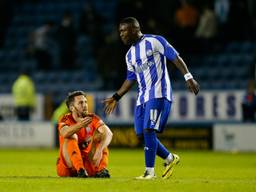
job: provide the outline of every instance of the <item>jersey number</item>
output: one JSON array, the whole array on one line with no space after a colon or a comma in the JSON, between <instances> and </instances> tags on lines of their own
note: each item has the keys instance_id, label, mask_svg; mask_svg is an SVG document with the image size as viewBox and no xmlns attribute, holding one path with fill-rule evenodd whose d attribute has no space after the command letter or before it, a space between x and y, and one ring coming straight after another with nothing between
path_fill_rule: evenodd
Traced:
<instances>
[{"instance_id":1,"label":"jersey number","mask_svg":"<svg viewBox=\"0 0 256 192\"><path fill-rule=\"evenodd\" d=\"M157 120L157 113L158 113L157 109L151 109L150 112L150 120L154 122Z\"/></svg>"}]
</instances>

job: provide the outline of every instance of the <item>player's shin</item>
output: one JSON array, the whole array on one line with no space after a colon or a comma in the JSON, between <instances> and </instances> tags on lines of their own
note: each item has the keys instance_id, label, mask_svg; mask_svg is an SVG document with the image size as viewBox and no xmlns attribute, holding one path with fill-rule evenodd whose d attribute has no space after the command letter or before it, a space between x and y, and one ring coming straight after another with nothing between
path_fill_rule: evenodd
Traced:
<instances>
[{"instance_id":1,"label":"player's shin","mask_svg":"<svg viewBox=\"0 0 256 192\"><path fill-rule=\"evenodd\" d=\"M148 129L144 131L145 148L144 146L145 157L146 171L148 171L149 174L154 175L154 169L155 161L157 146L157 141L156 134L154 130L150 130Z\"/></svg>"},{"instance_id":2,"label":"player's shin","mask_svg":"<svg viewBox=\"0 0 256 192\"><path fill-rule=\"evenodd\" d=\"M158 140L158 137L157 139L157 150L156 154L163 159L166 160L171 153L167 150L165 146Z\"/></svg>"},{"instance_id":3,"label":"player's shin","mask_svg":"<svg viewBox=\"0 0 256 192\"><path fill-rule=\"evenodd\" d=\"M80 150L76 139L68 139L67 142L67 151L73 167L78 171L81 169L85 169L84 168L83 162Z\"/></svg>"}]
</instances>

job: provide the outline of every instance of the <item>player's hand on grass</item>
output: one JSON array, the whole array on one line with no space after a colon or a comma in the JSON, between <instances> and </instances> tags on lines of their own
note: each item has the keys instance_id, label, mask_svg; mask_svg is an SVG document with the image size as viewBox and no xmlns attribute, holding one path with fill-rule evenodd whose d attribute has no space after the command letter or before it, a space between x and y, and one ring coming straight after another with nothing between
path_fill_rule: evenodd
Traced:
<instances>
[{"instance_id":1,"label":"player's hand on grass","mask_svg":"<svg viewBox=\"0 0 256 192\"><path fill-rule=\"evenodd\" d=\"M200 87L196 80L192 79L187 80L186 82L188 89L196 95L197 95L200 89Z\"/></svg>"},{"instance_id":2,"label":"player's hand on grass","mask_svg":"<svg viewBox=\"0 0 256 192\"><path fill-rule=\"evenodd\" d=\"M105 113L108 115L113 112L113 111L115 108L117 104L117 101L112 97L110 98L108 98L103 101L104 105L105 105L104 108Z\"/></svg>"}]
</instances>

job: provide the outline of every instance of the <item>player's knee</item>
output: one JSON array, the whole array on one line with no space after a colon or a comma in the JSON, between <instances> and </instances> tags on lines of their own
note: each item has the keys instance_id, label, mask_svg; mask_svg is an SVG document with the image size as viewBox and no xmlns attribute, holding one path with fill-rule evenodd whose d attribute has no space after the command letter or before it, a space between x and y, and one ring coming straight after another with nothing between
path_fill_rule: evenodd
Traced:
<instances>
[{"instance_id":1,"label":"player's knee","mask_svg":"<svg viewBox=\"0 0 256 192\"><path fill-rule=\"evenodd\" d=\"M77 134L73 134L72 137L72 139L78 140L78 138Z\"/></svg>"},{"instance_id":2,"label":"player's knee","mask_svg":"<svg viewBox=\"0 0 256 192\"><path fill-rule=\"evenodd\" d=\"M73 139L78 141L78 137L77 134L74 134L68 138L63 139L66 140L68 140Z\"/></svg>"},{"instance_id":3,"label":"player's knee","mask_svg":"<svg viewBox=\"0 0 256 192\"><path fill-rule=\"evenodd\" d=\"M96 131L95 132L93 136L93 138L92 138L94 143L98 143L102 141L103 140L103 136L100 132Z\"/></svg>"},{"instance_id":4,"label":"player's knee","mask_svg":"<svg viewBox=\"0 0 256 192\"><path fill-rule=\"evenodd\" d=\"M63 147L64 149L68 149L69 147L73 148L73 144L74 142L77 143L78 142L78 138L77 134L74 134L68 138L64 138Z\"/></svg>"}]
</instances>

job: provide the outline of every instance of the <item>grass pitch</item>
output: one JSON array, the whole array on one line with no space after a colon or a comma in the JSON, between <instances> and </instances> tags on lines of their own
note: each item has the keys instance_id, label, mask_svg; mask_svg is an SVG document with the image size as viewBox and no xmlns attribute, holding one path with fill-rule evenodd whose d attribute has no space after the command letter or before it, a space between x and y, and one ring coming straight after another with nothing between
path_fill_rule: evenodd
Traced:
<instances>
[{"instance_id":1,"label":"grass pitch","mask_svg":"<svg viewBox=\"0 0 256 192\"><path fill-rule=\"evenodd\" d=\"M236 192L246 191L247 192L256 192L256 153L222 153L207 151L177 151L181 158L181 162L176 168L173 175L169 180L161 180L161 173L163 169L162 161L157 157L156 168L157 179L149 181L138 181L133 178L143 173L144 169L144 163L143 150L110 149L110 159L109 168L111 175L111 179L96 179L60 178L56 176L55 165L57 154L57 150L19 149L0 149L0 192L16 192L20 191L29 192L76 192L80 191L87 192L113 192L117 191L124 192L140 191L153 192L166 192L187 191L192 192L196 191L219 192L223 191Z\"/></svg>"}]
</instances>

